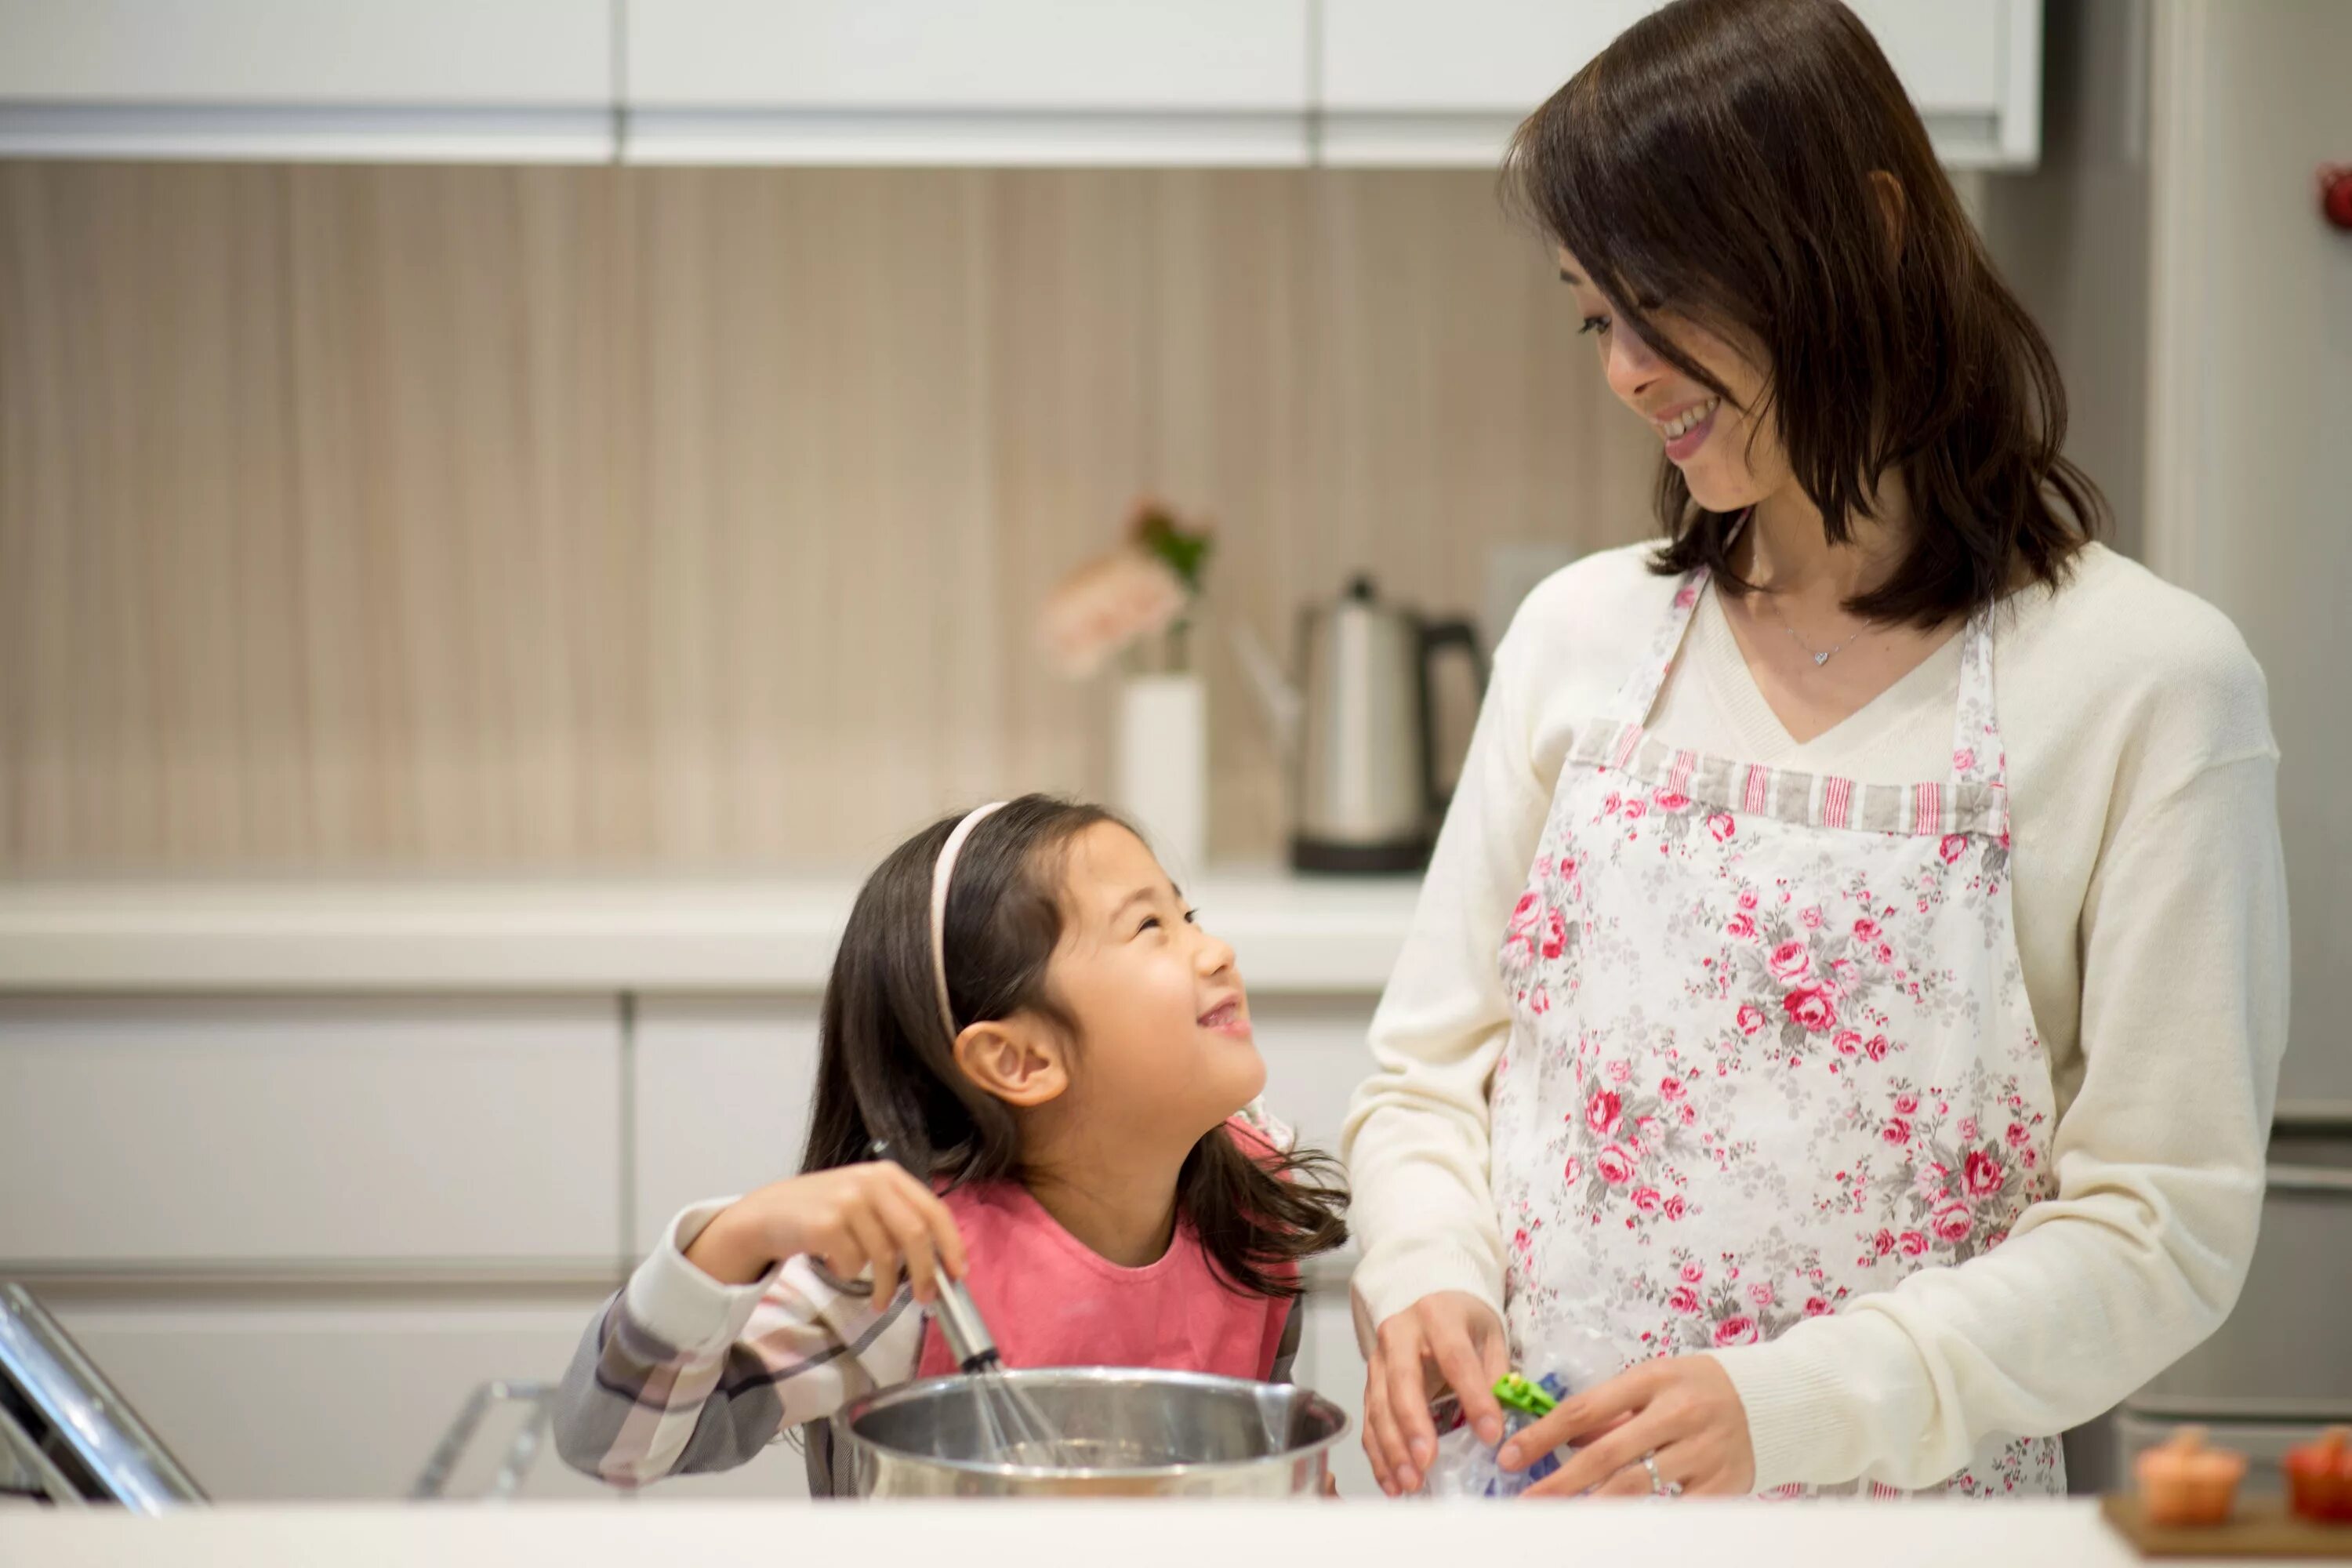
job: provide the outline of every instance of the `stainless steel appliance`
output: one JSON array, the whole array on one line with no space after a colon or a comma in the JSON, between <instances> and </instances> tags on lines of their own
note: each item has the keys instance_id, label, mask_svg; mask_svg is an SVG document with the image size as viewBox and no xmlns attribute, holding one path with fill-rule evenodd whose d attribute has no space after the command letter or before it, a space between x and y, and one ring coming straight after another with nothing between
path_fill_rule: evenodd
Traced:
<instances>
[{"instance_id":1,"label":"stainless steel appliance","mask_svg":"<svg viewBox=\"0 0 2352 1568\"><path fill-rule=\"evenodd\" d=\"M110 1501L136 1512L153 1513L206 1499L151 1429L137 1416L58 1324L21 1284L0 1284L0 1480L62 1505Z\"/></svg>"},{"instance_id":2,"label":"stainless steel appliance","mask_svg":"<svg viewBox=\"0 0 2352 1568\"><path fill-rule=\"evenodd\" d=\"M1250 637L1235 638L1283 738L1292 771L1292 862L1297 869L1317 872L1395 872L1417 869L1425 862L1447 798L1439 780L1431 672L1437 655L1450 648L1466 656L1481 696L1487 678L1485 656L1475 628L1467 620L1430 621L1381 601L1370 576L1358 575L1338 602L1304 607L1298 618L1296 685L1288 680Z\"/></svg>"},{"instance_id":3,"label":"stainless steel appliance","mask_svg":"<svg viewBox=\"0 0 2352 1568\"><path fill-rule=\"evenodd\" d=\"M855 1400L832 1418L833 1443L846 1460L851 1491L865 1496L1136 1496L1316 1497L1325 1489L1329 1449L1349 1431L1349 1417L1332 1403L1303 1388L1200 1374L1118 1368L1020 1370L998 1375L1031 1399L1077 1462L1076 1468L1030 1467L991 1462L984 1457L994 1452L982 1394L971 1377L931 1377Z\"/></svg>"}]
</instances>

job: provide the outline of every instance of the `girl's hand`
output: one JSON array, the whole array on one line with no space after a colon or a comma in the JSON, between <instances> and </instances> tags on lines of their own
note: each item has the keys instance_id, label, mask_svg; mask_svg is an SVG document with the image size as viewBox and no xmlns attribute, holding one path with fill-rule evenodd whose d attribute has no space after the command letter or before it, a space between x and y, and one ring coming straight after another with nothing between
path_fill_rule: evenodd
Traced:
<instances>
[{"instance_id":1,"label":"girl's hand","mask_svg":"<svg viewBox=\"0 0 2352 1568\"><path fill-rule=\"evenodd\" d=\"M806 1254L841 1279L854 1279L870 1265L877 1306L895 1297L902 1268L919 1303L935 1299L940 1269L958 1279L967 1271L967 1258L951 1214L929 1188L896 1163L879 1161L792 1177L755 1191L719 1213L687 1250L688 1260L724 1284L750 1283L762 1277L778 1259Z\"/></svg>"},{"instance_id":2,"label":"girl's hand","mask_svg":"<svg viewBox=\"0 0 2352 1568\"><path fill-rule=\"evenodd\" d=\"M1380 1323L1368 1368L1363 1444L1378 1481L1389 1496L1418 1490L1435 1453L1436 1435L1428 1403L1433 1387L1451 1387L1460 1401L1465 1418L1486 1443L1496 1442L1502 1435L1502 1413L1491 1392L1494 1383L1508 1370L1508 1352L1503 1326L1496 1312L1481 1300L1464 1292L1442 1291L1427 1296Z\"/></svg>"},{"instance_id":3,"label":"girl's hand","mask_svg":"<svg viewBox=\"0 0 2352 1568\"><path fill-rule=\"evenodd\" d=\"M1710 1356L1692 1355L1644 1363L1580 1395L1573 1396L1514 1436L1497 1458L1506 1469L1521 1470L1544 1454L1589 1436L1592 1440L1564 1459L1559 1469L1521 1494L1528 1497L1647 1496L1655 1489L1643 1457L1653 1455L1659 1480L1691 1494L1743 1495L1752 1489L1756 1468L1746 1411L1727 1373Z\"/></svg>"}]
</instances>

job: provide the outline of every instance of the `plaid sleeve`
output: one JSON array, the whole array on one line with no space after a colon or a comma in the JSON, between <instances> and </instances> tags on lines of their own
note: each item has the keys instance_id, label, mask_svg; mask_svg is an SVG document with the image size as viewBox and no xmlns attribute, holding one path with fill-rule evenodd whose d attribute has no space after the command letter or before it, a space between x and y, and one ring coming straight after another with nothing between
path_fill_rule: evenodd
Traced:
<instances>
[{"instance_id":1,"label":"plaid sleeve","mask_svg":"<svg viewBox=\"0 0 2352 1568\"><path fill-rule=\"evenodd\" d=\"M694 1205L676 1217L663 1241L590 1325L555 1397L554 1444L567 1464L617 1486L634 1487L674 1474L722 1470L740 1465L792 1426L827 1416L849 1399L914 1375L922 1321L905 1288L877 1310L864 1288L836 1281L805 1258L790 1258L756 1283L731 1288L713 1280L687 1260L683 1250L731 1199Z\"/></svg>"}]
</instances>

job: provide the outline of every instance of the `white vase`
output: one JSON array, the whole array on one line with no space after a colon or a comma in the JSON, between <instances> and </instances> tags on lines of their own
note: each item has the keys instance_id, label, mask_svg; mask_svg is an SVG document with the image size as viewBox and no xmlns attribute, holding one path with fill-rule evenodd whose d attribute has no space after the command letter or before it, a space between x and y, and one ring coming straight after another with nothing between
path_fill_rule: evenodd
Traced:
<instances>
[{"instance_id":1,"label":"white vase","mask_svg":"<svg viewBox=\"0 0 2352 1568\"><path fill-rule=\"evenodd\" d=\"M1113 756L1113 804L1141 829L1171 877L1182 885L1198 878L1206 858L1208 780L1205 689L1202 677L1192 674L1127 676L1118 689Z\"/></svg>"}]
</instances>

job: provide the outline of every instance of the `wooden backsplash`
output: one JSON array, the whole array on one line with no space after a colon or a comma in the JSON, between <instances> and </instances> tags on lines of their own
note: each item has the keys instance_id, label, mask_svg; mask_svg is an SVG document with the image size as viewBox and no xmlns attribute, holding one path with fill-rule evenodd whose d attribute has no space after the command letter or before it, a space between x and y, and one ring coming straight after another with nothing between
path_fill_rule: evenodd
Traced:
<instances>
[{"instance_id":1,"label":"wooden backsplash","mask_svg":"<svg viewBox=\"0 0 2352 1568\"><path fill-rule=\"evenodd\" d=\"M1301 172L863 172L119 165L0 163L0 872L708 868L864 861L946 805L1031 786L1097 794L1107 780L1108 694L1059 680L1033 652L1034 613L1047 584L1108 538L1142 491L1215 517L1214 607L1285 647L1292 609L1363 567L1428 609L1475 609L1488 545L1548 540L1587 549L1642 535L1655 444L1609 399L1541 248L1500 217L1488 175ZM1232 658L1212 658L1214 850L1270 858L1280 845L1279 770Z\"/></svg>"}]
</instances>

